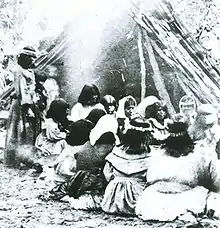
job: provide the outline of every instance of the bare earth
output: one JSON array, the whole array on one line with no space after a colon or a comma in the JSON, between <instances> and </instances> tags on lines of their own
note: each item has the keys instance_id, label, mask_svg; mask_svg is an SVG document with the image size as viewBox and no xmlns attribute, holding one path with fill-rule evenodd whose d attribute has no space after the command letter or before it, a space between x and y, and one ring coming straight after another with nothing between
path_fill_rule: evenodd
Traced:
<instances>
[{"instance_id":1,"label":"bare earth","mask_svg":"<svg viewBox=\"0 0 220 228\"><path fill-rule=\"evenodd\" d=\"M113 228L126 227L124 228L133 227L143 228L152 227L161 227L165 228L180 227L219 227L210 220L211 223L204 222L202 226L195 226L185 225L181 222L169 223L147 223L137 218L108 215L100 211L98 212L91 212L71 209L68 203L51 201L46 202L40 199L39 200L39 195L45 194L48 189L44 181L39 179L37 174L34 173L33 170L22 170L5 168L2 157L3 152L1 150L0 155L0 171L1 175L0 198L0 228L65 228L69 227L82 228L95 228L102 227Z\"/></svg>"}]
</instances>

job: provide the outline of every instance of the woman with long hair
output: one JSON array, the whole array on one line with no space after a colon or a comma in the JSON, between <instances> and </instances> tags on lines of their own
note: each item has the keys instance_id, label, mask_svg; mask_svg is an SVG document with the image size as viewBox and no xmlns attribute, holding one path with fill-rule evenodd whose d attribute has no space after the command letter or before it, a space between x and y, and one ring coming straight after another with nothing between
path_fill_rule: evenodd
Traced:
<instances>
[{"instance_id":1,"label":"woman with long hair","mask_svg":"<svg viewBox=\"0 0 220 228\"><path fill-rule=\"evenodd\" d=\"M167 124L171 122L165 103L164 103L156 97L154 96L148 96L138 105L136 110L138 113L149 121L153 138L152 144L157 145L161 145L163 142L169 135Z\"/></svg>"},{"instance_id":2,"label":"woman with long hair","mask_svg":"<svg viewBox=\"0 0 220 228\"><path fill-rule=\"evenodd\" d=\"M78 102L72 107L71 111L70 120L75 121L86 118L90 112L94 109L101 109L105 111L105 110L104 106L100 103L100 94L99 90L97 86L93 84L91 85L87 85L86 83L82 89L80 94L78 98Z\"/></svg>"},{"instance_id":3,"label":"woman with long hair","mask_svg":"<svg viewBox=\"0 0 220 228\"><path fill-rule=\"evenodd\" d=\"M65 139L67 135L66 123L68 122L67 115L68 115L69 105L64 99L59 98L52 101L52 102L48 111L47 112L46 118L42 131L38 136L36 140L35 146L36 146L40 154L45 156L53 154L59 154L62 150L65 145Z\"/></svg>"}]
</instances>

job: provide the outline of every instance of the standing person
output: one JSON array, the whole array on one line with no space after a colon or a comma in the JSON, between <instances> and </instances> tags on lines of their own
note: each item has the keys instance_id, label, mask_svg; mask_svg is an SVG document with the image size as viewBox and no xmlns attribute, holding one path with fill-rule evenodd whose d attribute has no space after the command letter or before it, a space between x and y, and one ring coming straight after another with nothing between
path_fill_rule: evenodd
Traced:
<instances>
[{"instance_id":1,"label":"standing person","mask_svg":"<svg viewBox=\"0 0 220 228\"><path fill-rule=\"evenodd\" d=\"M91 110L96 109L101 109L105 111L105 110L104 106L100 103L100 94L99 90L97 86L93 84L91 85L87 85L86 83L82 89L82 90L78 98L78 102L74 105L71 111L70 120L74 121L74 122L81 119L85 119L91 111Z\"/></svg>"},{"instance_id":2,"label":"standing person","mask_svg":"<svg viewBox=\"0 0 220 228\"><path fill-rule=\"evenodd\" d=\"M18 65L16 71L14 75L14 82L15 92L12 97L13 98L10 110L10 114L8 120L7 126L6 145L4 156L4 161L6 165L11 166L15 166L16 162L16 149L19 145L26 144L34 144L35 138L36 122L37 122L35 114L36 110L35 103L36 105L37 97L35 91L35 78L33 70L33 60L37 57L36 52L33 47L24 47L21 51L17 58Z\"/></svg>"}]
</instances>

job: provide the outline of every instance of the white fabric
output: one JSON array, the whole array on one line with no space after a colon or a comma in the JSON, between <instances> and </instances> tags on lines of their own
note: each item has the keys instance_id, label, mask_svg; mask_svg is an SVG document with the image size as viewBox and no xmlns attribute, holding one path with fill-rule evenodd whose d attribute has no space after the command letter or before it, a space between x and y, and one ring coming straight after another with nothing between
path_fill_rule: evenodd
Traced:
<instances>
[{"instance_id":1,"label":"white fabric","mask_svg":"<svg viewBox=\"0 0 220 228\"><path fill-rule=\"evenodd\" d=\"M127 118L125 115L125 103L129 98L133 99L136 104L136 100L131 96L126 96L119 100L119 104L118 109L116 113L116 118Z\"/></svg>"},{"instance_id":2,"label":"white fabric","mask_svg":"<svg viewBox=\"0 0 220 228\"><path fill-rule=\"evenodd\" d=\"M198 214L204 212L206 203L206 199L208 190L203 187L199 186L190 190L184 191L180 193L170 194L162 193L155 190L153 185L144 190L144 191L137 201L136 208L136 213L138 217L146 221L149 220L168 221L172 221L182 215L188 212L188 211L192 211L193 213Z\"/></svg>"},{"instance_id":3,"label":"white fabric","mask_svg":"<svg viewBox=\"0 0 220 228\"><path fill-rule=\"evenodd\" d=\"M138 105L136 108L136 112L140 114L143 117L145 117L145 111L147 107L154 104L155 103L160 102L160 101L157 97L153 96L148 96L142 100Z\"/></svg>"},{"instance_id":4,"label":"white fabric","mask_svg":"<svg viewBox=\"0 0 220 228\"><path fill-rule=\"evenodd\" d=\"M115 177L115 179L110 182L106 188L103 200L101 204L102 210L108 213L125 214L135 214L135 209L136 201L138 197L143 190L143 185L136 180L131 178L119 177Z\"/></svg>"},{"instance_id":5,"label":"white fabric","mask_svg":"<svg viewBox=\"0 0 220 228\"><path fill-rule=\"evenodd\" d=\"M137 201L136 212L139 217L144 220L151 220L170 221L187 212L187 210L191 211L196 214L204 212L208 191L214 189L220 189L217 165L217 159L212 156L206 155L206 154L211 148L207 146L205 147L196 146L193 153L191 153L186 156L176 158L162 153L153 154L149 159L149 165L146 177L150 186L145 189L143 193ZM187 186L184 189L183 186Z\"/></svg>"},{"instance_id":6,"label":"white fabric","mask_svg":"<svg viewBox=\"0 0 220 228\"><path fill-rule=\"evenodd\" d=\"M102 116L97 123L95 127L91 130L89 138L90 140L91 145L94 146L96 142L104 133L108 132L112 132L117 140L118 142L117 131L118 127L118 123L114 115L107 114L103 116Z\"/></svg>"},{"instance_id":7,"label":"white fabric","mask_svg":"<svg viewBox=\"0 0 220 228\"><path fill-rule=\"evenodd\" d=\"M149 159L150 155L148 152L144 152L141 154L127 154L126 151L129 148L122 146L119 147L115 146L110 154L106 157L106 161L107 161L112 164L113 167L120 172L126 175L130 175L136 173L142 172L142 171L146 170L149 164Z\"/></svg>"},{"instance_id":8,"label":"white fabric","mask_svg":"<svg viewBox=\"0 0 220 228\"><path fill-rule=\"evenodd\" d=\"M100 109L104 111L105 111L105 109L103 105L99 103L94 105L84 106L80 103L79 102L77 103L72 107L71 111L70 120L74 121L74 122L79 120L81 119L85 119L93 109Z\"/></svg>"}]
</instances>

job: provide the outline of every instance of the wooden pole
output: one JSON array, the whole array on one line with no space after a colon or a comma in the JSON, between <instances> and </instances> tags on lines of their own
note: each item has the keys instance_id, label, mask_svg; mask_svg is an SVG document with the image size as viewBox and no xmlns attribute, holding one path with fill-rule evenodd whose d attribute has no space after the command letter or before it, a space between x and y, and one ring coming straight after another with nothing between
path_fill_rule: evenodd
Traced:
<instances>
[{"instance_id":1,"label":"wooden pole","mask_svg":"<svg viewBox=\"0 0 220 228\"><path fill-rule=\"evenodd\" d=\"M143 34L142 29L143 28L139 27L138 36L138 48L139 52L140 66L141 70L140 68L141 78L141 100L143 100L145 98L146 94L146 71L145 60L143 51L142 38Z\"/></svg>"},{"instance_id":2,"label":"wooden pole","mask_svg":"<svg viewBox=\"0 0 220 228\"><path fill-rule=\"evenodd\" d=\"M155 85L160 97L161 98L165 101L168 109L168 111L171 116L175 114L176 113L174 108L172 104L168 93L166 89L163 77L161 75L157 61L155 56L154 51L151 45L150 40L146 31L145 31L144 35L145 39L145 44L144 42L147 52L148 52L149 60L153 70L153 78Z\"/></svg>"}]
</instances>

